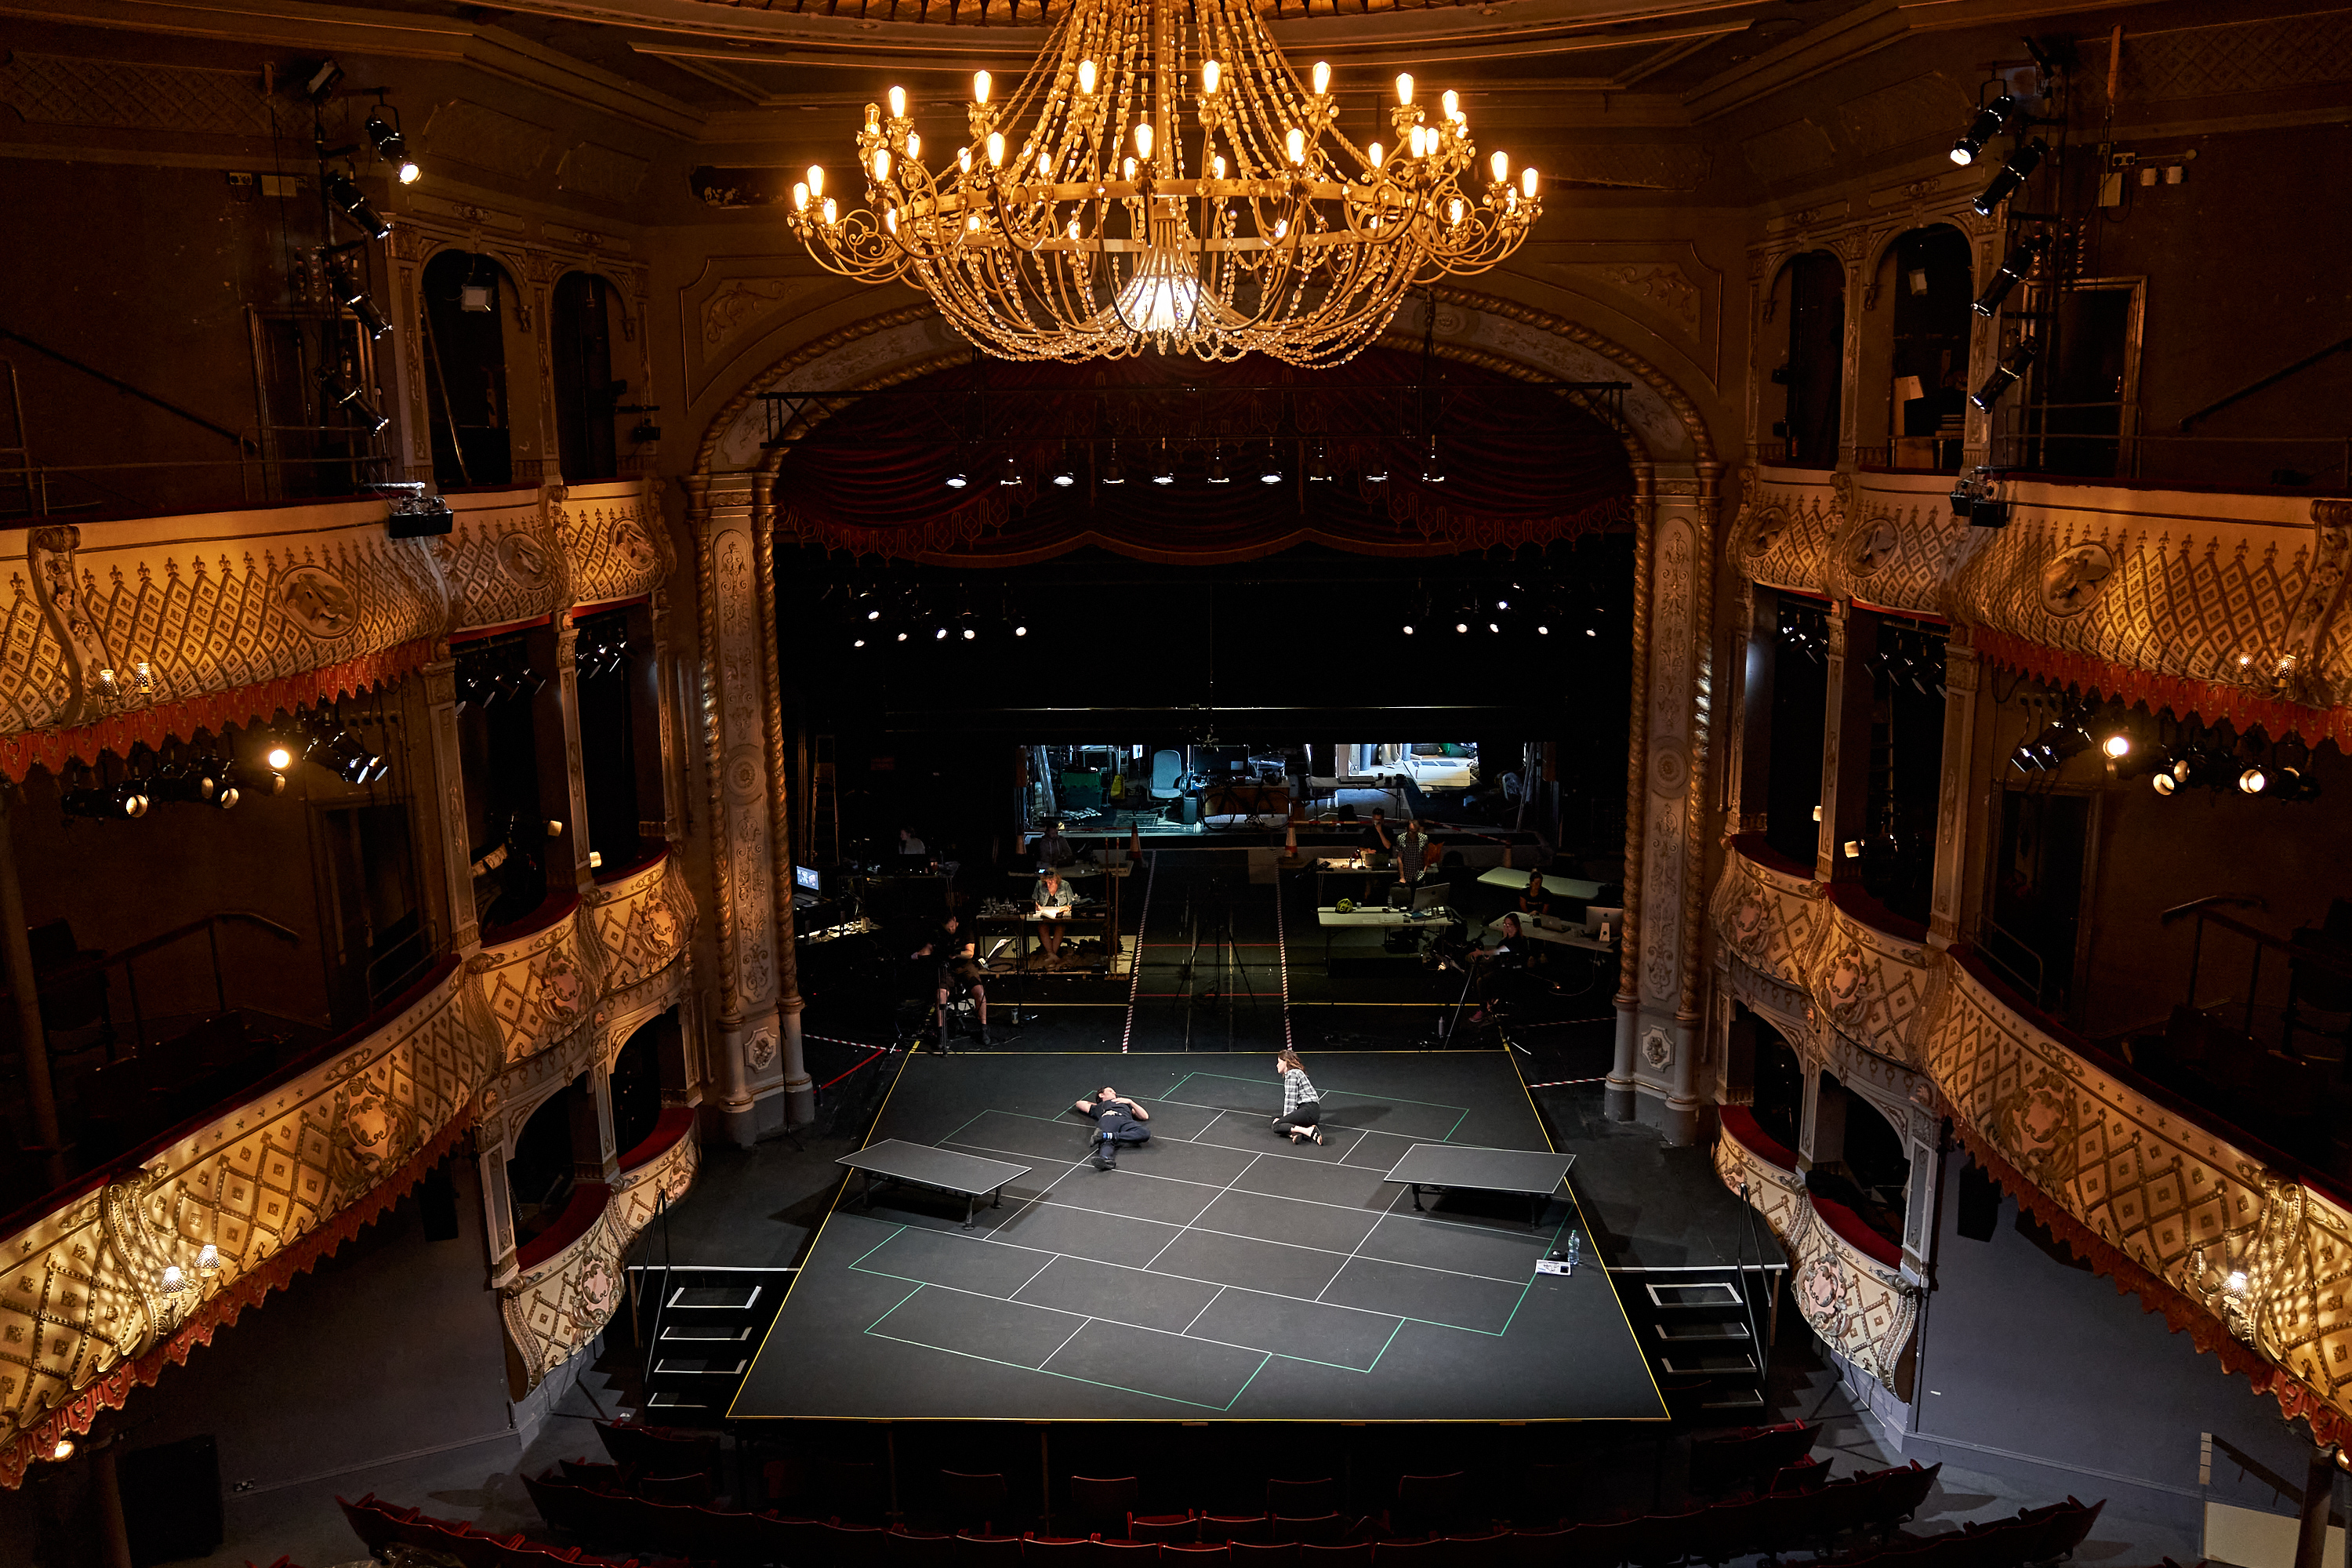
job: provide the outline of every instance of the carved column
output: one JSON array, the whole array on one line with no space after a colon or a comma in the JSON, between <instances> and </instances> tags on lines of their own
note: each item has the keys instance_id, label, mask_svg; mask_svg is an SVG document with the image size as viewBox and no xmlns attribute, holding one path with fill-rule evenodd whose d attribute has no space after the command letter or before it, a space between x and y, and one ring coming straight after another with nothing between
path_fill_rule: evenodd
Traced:
<instances>
[{"instance_id":1,"label":"carved column","mask_svg":"<svg viewBox=\"0 0 2352 1568\"><path fill-rule=\"evenodd\" d=\"M485 1144L477 1152L478 1173L486 1214L485 1244L488 1253L489 1287L497 1289L511 1280L516 1272L514 1231L509 1183L505 1175L506 1152L503 1141L496 1135L496 1123L478 1125L475 1136Z\"/></svg>"},{"instance_id":2,"label":"carved column","mask_svg":"<svg viewBox=\"0 0 2352 1568\"><path fill-rule=\"evenodd\" d=\"M1933 885L1928 939L1932 946L1945 948L1960 940L1970 820L1968 794L1975 748L1976 714L1980 663L1977 651L1964 641L1966 628L1955 628L1945 652L1946 704L1934 857Z\"/></svg>"},{"instance_id":3,"label":"carved column","mask_svg":"<svg viewBox=\"0 0 2352 1568\"><path fill-rule=\"evenodd\" d=\"M462 956L478 949L478 930L472 883L471 855L465 805L465 790L456 715L453 661L445 642L436 651L440 656L422 668L427 706L433 804L439 829L437 861L447 914L451 950Z\"/></svg>"},{"instance_id":4,"label":"carved column","mask_svg":"<svg viewBox=\"0 0 2352 1568\"><path fill-rule=\"evenodd\" d=\"M697 481L693 510L702 598L704 740L710 793L708 829L718 921L720 1009L713 1064L719 1104L731 1139L747 1147L754 1139L757 1091L762 1080L780 1089L777 966L772 916L771 830L764 741L757 555L751 475Z\"/></svg>"},{"instance_id":5,"label":"carved column","mask_svg":"<svg viewBox=\"0 0 2352 1568\"><path fill-rule=\"evenodd\" d=\"M1770 587L1743 581L1739 601L1740 624L1746 628L1739 651L1739 675L1733 708L1737 743L1726 750L1729 772L1727 805L1733 831L1759 834L1767 828L1772 744L1772 710L1777 683L1779 593Z\"/></svg>"},{"instance_id":6,"label":"carved column","mask_svg":"<svg viewBox=\"0 0 2352 1568\"><path fill-rule=\"evenodd\" d=\"M1843 845L1864 836L1874 678L1870 663L1875 653L1878 616L1841 599L1832 603L1827 619L1827 658L1820 831L1817 841L1816 880L1824 883L1859 880L1862 862L1844 854Z\"/></svg>"},{"instance_id":7,"label":"carved column","mask_svg":"<svg viewBox=\"0 0 2352 1568\"><path fill-rule=\"evenodd\" d=\"M568 840L571 847L572 884L584 894L593 884L582 740L579 721L580 709L576 657L579 629L567 614L559 612L555 627L555 666L557 705L562 729Z\"/></svg>"},{"instance_id":8,"label":"carved column","mask_svg":"<svg viewBox=\"0 0 2352 1568\"><path fill-rule=\"evenodd\" d=\"M584 1075L583 1091L572 1101L572 1144L577 1179L612 1184L618 1175L616 1142L614 1124L608 1061L591 1061Z\"/></svg>"},{"instance_id":9,"label":"carved column","mask_svg":"<svg viewBox=\"0 0 2352 1568\"><path fill-rule=\"evenodd\" d=\"M1645 742L1649 710L1651 603L1654 544L1652 465L1641 461L1634 464L1636 538L1631 631L1632 689L1630 696L1625 840L1622 871L1623 902L1619 985L1612 1001L1617 1016L1612 1063L1605 1087L1605 1104L1612 1120L1633 1121L1637 1111L1636 1065L1639 1025L1642 882L1645 826ZM1334 764L1346 772L1343 759Z\"/></svg>"},{"instance_id":10,"label":"carved column","mask_svg":"<svg viewBox=\"0 0 2352 1568\"><path fill-rule=\"evenodd\" d=\"M1686 1142L1696 1131L1696 1066L1701 1019L1695 959L1706 849L1705 780L1712 668L1708 646L1712 590L1716 465L1655 465L1647 477L1651 538L1635 596L1648 603L1646 643L1638 646L1636 705L1630 733L1626 944L1621 976L1618 1050L1610 1078L1613 1111L1622 1118L1651 1111L1671 1141Z\"/></svg>"},{"instance_id":11,"label":"carved column","mask_svg":"<svg viewBox=\"0 0 2352 1568\"><path fill-rule=\"evenodd\" d=\"M772 829L772 879L778 963L779 1012L782 1026L781 1068L788 1125L803 1125L814 1119L814 1089L804 1064L802 1033L803 997L798 994L793 897L794 888L782 709L782 701L775 595L772 482L765 474L755 510L761 637L768 699L762 705Z\"/></svg>"}]
</instances>

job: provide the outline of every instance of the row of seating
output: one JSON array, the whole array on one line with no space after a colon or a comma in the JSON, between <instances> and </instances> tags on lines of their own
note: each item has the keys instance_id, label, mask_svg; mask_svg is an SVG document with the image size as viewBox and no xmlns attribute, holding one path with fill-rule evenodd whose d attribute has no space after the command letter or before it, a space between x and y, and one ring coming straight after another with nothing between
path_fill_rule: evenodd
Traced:
<instances>
[{"instance_id":1,"label":"row of seating","mask_svg":"<svg viewBox=\"0 0 2352 1568\"><path fill-rule=\"evenodd\" d=\"M436 1553L470 1568L689 1568L678 1558L614 1560L587 1555L575 1547L560 1547L531 1541L521 1533L501 1536L464 1522L425 1516L417 1509L394 1506L370 1494L355 1503L338 1496L338 1506L371 1553L380 1557L397 1545ZM271 1567L284 1568L284 1558Z\"/></svg>"},{"instance_id":2,"label":"row of seating","mask_svg":"<svg viewBox=\"0 0 2352 1568\"><path fill-rule=\"evenodd\" d=\"M1736 1557L1806 1547L1822 1549L1852 1531L1892 1531L1924 1502L1941 1468L1909 1466L1720 1502L1683 1512L1531 1530L1354 1540L1381 1528L1381 1521L1349 1521L1339 1513L1306 1517L1129 1516L1126 1537L932 1532L652 1500L623 1491L582 1486L553 1472L524 1482L542 1517L557 1528L595 1542L641 1545L698 1560L784 1563L793 1568L1613 1568L1614 1564L1721 1563ZM1927 1568L1988 1568L1976 1560Z\"/></svg>"},{"instance_id":3,"label":"row of seating","mask_svg":"<svg viewBox=\"0 0 2352 1568\"><path fill-rule=\"evenodd\" d=\"M2104 1500L2086 1506L2070 1495L2064 1502L2020 1511L2016 1518L1986 1524L1964 1524L1958 1531L1917 1538L1899 1532L1876 1549L1844 1559L1845 1568L2012 1568L2069 1557L2084 1541L2104 1508Z\"/></svg>"},{"instance_id":4,"label":"row of seating","mask_svg":"<svg viewBox=\"0 0 2352 1568\"><path fill-rule=\"evenodd\" d=\"M1771 1426L1743 1427L1718 1433L1699 1434L1691 1442L1688 1471L1690 1490L1701 1493L1720 1492L1742 1481L1770 1475L1795 1465L1809 1455L1822 1429L1822 1423L1791 1422Z\"/></svg>"}]
</instances>

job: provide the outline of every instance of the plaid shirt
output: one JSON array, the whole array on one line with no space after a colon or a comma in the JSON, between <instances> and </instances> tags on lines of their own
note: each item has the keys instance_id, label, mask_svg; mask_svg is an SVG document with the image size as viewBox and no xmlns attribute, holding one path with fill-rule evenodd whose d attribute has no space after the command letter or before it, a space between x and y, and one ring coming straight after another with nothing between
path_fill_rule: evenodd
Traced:
<instances>
[{"instance_id":1,"label":"plaid shirt","mask_svg":"<svg viewBox=\"0 0 2352 1568\"><path fill-rule=\"evenodd\" d=\"M1301 1102L1319 1102L1319 1095L1302 1070L1293 1069L1286 1072L1283 1078L1285 1099L1282 1115L1286 1120L1293 1115Z\"/></svg>"}]
</instances>

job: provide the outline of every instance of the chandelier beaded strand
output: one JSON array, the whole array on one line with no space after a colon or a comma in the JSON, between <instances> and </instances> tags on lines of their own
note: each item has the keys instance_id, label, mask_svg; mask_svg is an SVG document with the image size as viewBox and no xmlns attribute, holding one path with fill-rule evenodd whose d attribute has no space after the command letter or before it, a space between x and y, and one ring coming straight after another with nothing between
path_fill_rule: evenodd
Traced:
<instances>
[{"instance_id":1,"label":"chandelier beaded strand","mask_svg":"<svg viewBox=\"0 0 2352 1568\"><path fill-rule=\"evenodd\" d=\"M856 144L867 205L845 212L818 165L793 191L789 225L824 267L861 282L903 281L927 293L959 331L1004 359L1082 361L1157 351L1227 361L1255 351L1306 368L1344 363L1380 335L1412 287L1489 269L1516 250L1541 210L1537 172L1494 152L1476 192L1477 155L1455 93L1446 91L1433 122L1402 74L1388 117L1395 142L1358 147L1339 131L1328 63L1317 62L1305 81L1288 65L1248 0L1076 0L1010 100L999 104L989 71L974 73L968 141L937 174L924 163L903 89L889 89L887 109L870 103Z\"/></svg>"}]
</instances>

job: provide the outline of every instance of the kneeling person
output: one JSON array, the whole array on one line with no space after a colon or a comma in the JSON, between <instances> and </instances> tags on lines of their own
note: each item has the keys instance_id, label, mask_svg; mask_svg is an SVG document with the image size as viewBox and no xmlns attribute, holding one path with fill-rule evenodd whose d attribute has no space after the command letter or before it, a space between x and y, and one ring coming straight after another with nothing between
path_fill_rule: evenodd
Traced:
<instances>
[{"instance_id":1,"label":"kneeling person","mask_svg":"<svg viewBox=\"0 0 2352 1568\"><path fill-rule=\"evenodd\" d=\"M1094 1136L1093 1164L1104 1172L1115 1168L1116 1149L1120 1143L1139 1144L1149 1141L1150 1133L1141 1123L1149 1120L1149 1112L1130 1098L1118 1095L1113 1088L1104 1086L1092 1100L1082 1099L1074 1102L1074 1110L1095 1120L1098 1128Z\"/></svg>"}]
</instances>

